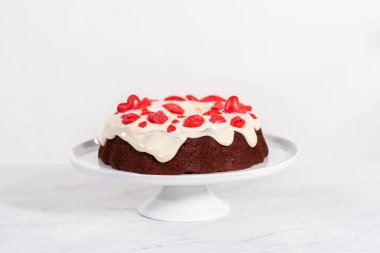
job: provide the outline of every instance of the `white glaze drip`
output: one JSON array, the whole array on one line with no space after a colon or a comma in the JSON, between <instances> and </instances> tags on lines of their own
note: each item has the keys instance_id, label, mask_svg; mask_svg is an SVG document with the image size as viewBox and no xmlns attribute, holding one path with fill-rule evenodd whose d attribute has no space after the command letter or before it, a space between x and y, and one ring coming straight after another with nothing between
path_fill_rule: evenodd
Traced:
<instances>
[{"instance_id":1,"label":"white glaze drip","mask_svg":"<svg viewBox=\"0 0 380 253\"><path fill-rule=\"evenodd\" d=\"M213 123L209 121L210 116L202 114L209 110L214 104L214 102L176 101L152 101L152 105L147 110L155 112L162 109L169 118L164 124L156 124L150 123L147 119L147 115L141 115L141 110L130 110L125 113L134 113L141 116L139 119L132 123L126 125L122 123L121 114L112 115L107 121L99 139L101 144L104 145L108 139L112 139L118 136L127 142L137 150L141 152L145 152L152 155L160 162L166 162L170 160L174 157L181 146L188 138L198 138L204 136L209 136L213 138L221 145L228 146L232 144L235 131L242 134L245 138L250 147L254 147L257 142L257 136L255 130L260 130L260 123L258 119L254 119L248 113L244 114L240 113L223 113L222 116L226 119L226 123ZM186 118L177 118L177 115L171 113L161 106L166 103L174 103L182 107L185 111L184 115L189 116L195 114L203 115L205 121L200 127L190 128L182 126ZM238 116L245 120L245 125L241 128L237 128L230 125L231 119ZM167 128L175 118L180 122L174 125L176 129L175 131L168 133ZM144 128L139 127L138 124L143 121L147 121L148 125Z\"/></svg>"}]
</instances>

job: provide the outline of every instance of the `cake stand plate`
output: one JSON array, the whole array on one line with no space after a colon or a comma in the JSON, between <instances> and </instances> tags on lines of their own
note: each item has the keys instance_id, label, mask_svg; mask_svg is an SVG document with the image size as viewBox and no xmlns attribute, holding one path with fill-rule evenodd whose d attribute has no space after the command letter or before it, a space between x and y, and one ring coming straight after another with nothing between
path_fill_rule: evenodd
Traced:
<instances>
[{"instance_id":1,"label":"cake stand plate","mask_svg":"<svg viewBox=\"0 0 380 253\"><path fill-rule=\"evenodd\" d=\"M139 183L163 186L158 194L153 198L142 203L138 209L140 214L146 217L157 220L179 222L190 222L214 219L226 215L230 209L228 205L223 202L218 198L208 189L207 185L219 183L237 181L258 178L272 174L281 170L289 166L294 160L298 153L296 145L292 142L283 138L272 135L265 135L269 150L269 154L264 163L242 170L204 174L162 175L148 175L116 170L104 164L99 160L97 155L99 146L99 141L95 139L84 142L74 147L70 152L70 159L73 165L83 173L103 179L117 180L129 183Z\"/></svg>"}]
</instances>

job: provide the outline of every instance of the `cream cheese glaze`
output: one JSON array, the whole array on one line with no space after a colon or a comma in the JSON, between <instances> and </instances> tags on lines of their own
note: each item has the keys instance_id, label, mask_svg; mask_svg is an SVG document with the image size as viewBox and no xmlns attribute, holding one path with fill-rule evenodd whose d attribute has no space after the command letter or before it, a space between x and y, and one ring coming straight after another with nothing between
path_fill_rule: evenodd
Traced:
<instances>
[{"instance_id":1,"label":"cream cheese glaze","mask_svg":"<svg viewBox=\"0 0 380 253\"><path fill-rule=\"evenodd\" d=\"M163 124L154 124L149 122L146 115L141 114L141 109L129 110L124 114L131 113L137 114L141 117L133 122L128 124L124 124L121 117L123 113L118 113L111 116L106 122L103 130L99 138L101 145L104 145L108 139L112 139L118 136L131 145L132 147L141 152L145 152L152 155L160 162L166 162L172 159L176 154L183 143L189 138L198 138L204 136L209 136L216 140L221 145L228 146L232 144L235 131L242 134L245 138L250 147L254 147L257 142L257 136L255 130L260 130L260 123L257 117L255 120L248 112L244 113L224 113L220 114L227 120L223 123L213 123L209 121L211 115L201 115L210 109L216 102L180 101L151 101L151 106L145 107L150 111L155 112L160 110L164 112L169 119ZM183 116L188 116L196 114L202 116L205 120L201 126L192 128L182 125L187 118L177 118L178 114L173 114L162 106L163 104L172 103L172 102L180 106L184 109ZM245 121L244 126L240 128L232 126L230 123L232 118L239 116ZM176 129L168 134L167 129L174 119L180 121L175 124ZM139 126L139 123L146 121L147 125L143 128Z\"/></svg>"}]
</instances>

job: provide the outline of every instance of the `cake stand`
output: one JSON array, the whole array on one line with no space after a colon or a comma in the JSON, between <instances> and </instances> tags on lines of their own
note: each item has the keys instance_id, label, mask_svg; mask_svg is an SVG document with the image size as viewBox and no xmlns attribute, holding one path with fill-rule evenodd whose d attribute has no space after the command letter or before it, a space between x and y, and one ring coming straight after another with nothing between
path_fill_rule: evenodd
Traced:
<instances>
[{"instance_id":1,"label":"cake stand","mask_svg":"<svg viewBox=\"0 0 380 253\"><path fill-rule=\"evenodd\" d=\"M290 141L283 138L272 135L266 135L265 138L269 148L269 154L264 163L250 167L251 168L236 171L205 174L161 175L148 175L116 170L104 164L99 160L97 155L99 144L97 139L90 140L82 143L74 147L70 152L70 159L73 165L83 173L103 179L117 180L128 183L138 183L152 185L161 185L161 189L157 195L141 204L138 210L141 215L156 220L178 222L190 222L214 219L226 215L230 210L229 206L219 199L208 189L207 185L226 182L230 182L258 178L272 174L281 170L287 167L293 162L297 155L298 151L296 145Z\"/></svg>"}]
</instances>

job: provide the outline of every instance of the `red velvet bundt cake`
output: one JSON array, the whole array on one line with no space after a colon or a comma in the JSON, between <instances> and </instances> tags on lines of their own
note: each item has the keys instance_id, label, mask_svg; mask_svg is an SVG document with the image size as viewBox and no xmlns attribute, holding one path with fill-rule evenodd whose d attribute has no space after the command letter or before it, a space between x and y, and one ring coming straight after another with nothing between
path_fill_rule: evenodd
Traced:
<instances>
[{"instance_id":1,"label":"red velvet bundt cake","mask_svg":"<svg viewBox=\"0 0 380 253\"><path fill-rule=\"evenodd\" d=\"M100 138L99 158L106 164L111 166L115 169L145 174L177 175L187 173L210 173L243 169L262 162L268 154L268 148L262 133L259 120L252 111L252 107L241 103L236 96L232 96L226 100L218 96L208 96L199 100L193 96L189 95L185 98L177 96L167 97L164 101L152 100L145 98L141 100L136 95L131 95L126 102L118 105L116 113L107 121Z\"/></svg>"}]
</instances>

